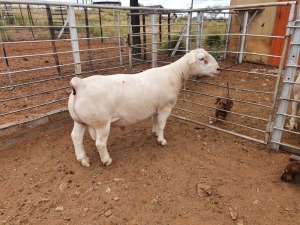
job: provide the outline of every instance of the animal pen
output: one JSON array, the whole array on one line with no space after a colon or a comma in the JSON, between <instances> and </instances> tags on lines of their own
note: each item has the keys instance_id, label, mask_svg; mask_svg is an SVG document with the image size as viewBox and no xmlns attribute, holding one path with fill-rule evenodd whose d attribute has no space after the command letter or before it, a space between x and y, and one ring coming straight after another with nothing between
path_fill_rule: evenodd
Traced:
<instances>
[{"instance_id":1,"label":"animal pen","mask_svg":"<svg viewBox=\"0 0 300 225\"><path fill-rule=\"evenodd\" d=\"M59 119L70 121L67 111L67 99L71 92L69 83L72 77L77 76L85 77L97 74L135 73L153 67L166 65L176 60L191 49L203 47L217 59L222 70L217 78L195 78L188 80L182 89L176 106L173 110L172 116L185 121L194 123L267 145L272 149L283 149L300 155L300 130L288 130L286 126L291 116L291 102L296 101L290 93L297 75L300 41L300 10L295 1L232 6L203 9L168 9L145 7L136 7L134 11L129 7L101 5L93 5L13 0L15 1L1 1L1 25L0 104L0 146L4 146L16 140L20 134L27 135L27 131L33 127L49 123L50 128ZM285 35L277 35L265 32L271 19L262 20L260 16L269 11L277 11L285 8L288 12ZM215 102L217 98L223 98L228 91L233 102L233 107L225 120L215 118ZM281 41L282 49L275 54L264 48L257 49L250 46L269 44L275 40ZM140 18L140 26L131 25L131 20L134 16ZM274 66L269 64L270 59L277 60L278 64ZM173 13L184 15L180 18L172 17ZM132 32L134 26L138 32Z\"/></svg>"}]
</instances>

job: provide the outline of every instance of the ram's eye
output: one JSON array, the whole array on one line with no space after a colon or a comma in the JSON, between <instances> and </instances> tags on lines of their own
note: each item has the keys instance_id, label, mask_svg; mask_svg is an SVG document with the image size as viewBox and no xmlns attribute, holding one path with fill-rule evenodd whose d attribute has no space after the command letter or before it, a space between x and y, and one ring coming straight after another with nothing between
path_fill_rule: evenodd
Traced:
<instances>
[{"instance_id":1,"label":"ram's eye","mask_svg":"<svg viewBox=\"0 0 300 225\"><path fill-rule=\"evenodd\" d=\"M203 58L199 58L200 61L203 61L205 59Z\"/></svg>"}]
</instances>

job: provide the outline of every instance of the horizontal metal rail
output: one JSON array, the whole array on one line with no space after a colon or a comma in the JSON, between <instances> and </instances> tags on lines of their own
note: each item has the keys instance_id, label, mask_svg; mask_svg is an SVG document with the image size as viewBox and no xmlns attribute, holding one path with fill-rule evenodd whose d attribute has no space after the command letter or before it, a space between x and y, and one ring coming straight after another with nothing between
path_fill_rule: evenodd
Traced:
<instances>
[{"instance_id":1,"label":"horizontal metal rail","mask_svg":"<svg viewBox=\"0 0 300 225\"><path fill-rule=\"evenodd\" d=\"M218 127L204 123L190 119L172 114L170 115L176 118L181 119L185 121L191 122L195 124L201 125L205 127L212 128L210 129L221 131L225 133L240 137L244 139L252 141L263 144L267 144L265 142L259 139L250 137L246 135L242 135L242 134L231 131Z\"/></svg>"},{"instance_id":2,"label":"horizontal metal rail","mask_svg":"<svg viewBox=\"0 0 300 225\"><path fill-rule=\"evenodd\" d=\"M136 10L154 11L161 12L195 12L199 11L200 12L218 10L216 11L224 10L243 9L250 8L265 7L280 6L284 6L295 5L296 1L279 2L267 3L250 4L240 5L221 7L216 7L197 9L183 9L181 10L169 8L169 9L160 8L140 7L135 7L115 6L111 6L92 4L79 4L64 2L56 2L34 1L27 1L9 0L5 0L7 1L2 1L3 3L8 4L20 4L41 5L61 6L65 6L67 7L69 6L87 8L96 8L109 9Z\"/></svg>"}]
</instances>

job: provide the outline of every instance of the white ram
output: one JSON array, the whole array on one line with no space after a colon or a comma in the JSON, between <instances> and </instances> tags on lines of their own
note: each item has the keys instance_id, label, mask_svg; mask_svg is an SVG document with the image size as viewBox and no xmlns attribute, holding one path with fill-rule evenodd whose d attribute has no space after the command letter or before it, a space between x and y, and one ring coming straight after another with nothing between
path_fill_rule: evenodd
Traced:
<instances>
[{"instance_id":1,"label":"white ram","mask_svg":"<svg viewBox=\"0 0 300 225\"><path fill-rule=\"evenodd\" d=\"M298 127L297 122L297 118L296 118L300 105L300 75L298 75L298 78L297 78L293 87L293 91L294 99L296 101L293 101L292 106L291 118L289 122L288 128L291 130L296 129L296 131Z\"/></svg>"},{"instance_id":2,"label":"white ram","mask_svg":"<svg viewBox=\"0 0 300 225\"><path fill-rule=\"evenodd\" d=\"M219 66L216 60L208 53L202 49L197 49L191 51L176 61L168 65L162 67L154 68L132 75L121 74L105 76L96 75L81 79L77 77L72 78L71 83L73 91L69 98L68 107L70 114L74 121L74 126L71 135L74 146L77 159L85 166L90 167L89 159L86 155L83 144L83 139L87 126L95 143L100 155L101 160L104 165L110 165L112 161L107 150L107 141L111 126L114 127L123 127L134 124L147 118L152 116L153 120L153 127L152 131L157 137L158 142L162 145L168 144L163 135L166 122L176 101L183 83L190 77L195 75L202 76L215 76L219 74Z\"/></svg>"}]
</instances>

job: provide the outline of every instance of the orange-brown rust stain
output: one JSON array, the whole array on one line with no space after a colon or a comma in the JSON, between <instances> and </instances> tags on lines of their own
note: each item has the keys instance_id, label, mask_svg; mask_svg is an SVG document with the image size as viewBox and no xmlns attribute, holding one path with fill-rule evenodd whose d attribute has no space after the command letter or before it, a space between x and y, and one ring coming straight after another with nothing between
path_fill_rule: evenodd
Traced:
<instances>
[{"instance_id":1,"label":"orange-brown rust stain","mask_svg":"<svg viewBox=\"0 0 300 225\"><path fill-rule=\"evenodd\" d=\"M285 36L286 31L286 27L288 20L291 7L289 6L284 6L282 7L278 7L276 18L273 35L276 36ZM276 55L280 56L282 54L284 43L284 39L280 38L273 38L272 40L271 51L271 55ZM280 58L278 58L270 57L269 62L269 64L276 66L278 66L280 62ZM286 63L287 57L289 55L286 55L284 64ZM300 65L300 59L299 57L298 65ZM281 2L285 0L279 0Z\"/></svg>"}]
</instances>

